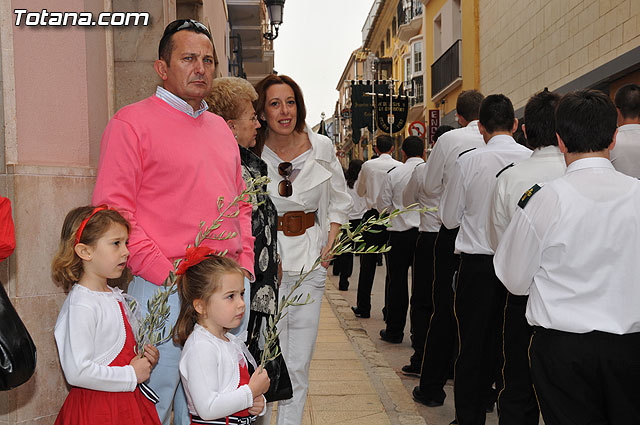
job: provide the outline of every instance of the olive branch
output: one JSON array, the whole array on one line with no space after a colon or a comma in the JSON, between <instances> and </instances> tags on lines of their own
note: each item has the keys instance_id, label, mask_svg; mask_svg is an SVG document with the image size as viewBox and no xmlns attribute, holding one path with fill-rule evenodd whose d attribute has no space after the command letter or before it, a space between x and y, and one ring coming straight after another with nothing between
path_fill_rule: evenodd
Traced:
<instances>
[{"instance_id":1,"label":"olive branch","mask_svg":"<svg viewBox=\"0 0 640 425\"><path fill-rule=\"evenodd\" d=\"M310 294L306 294L306 299L302 301L303 294L294 295L295 291L299 288L307 277L320 266L322 262L327 261L333 257L346 253L361 254L375 254L387 252L391 249L386 243L379 247L374 245L367 247L362 237L365 232L377 233L381 232L380 226L391 227L391 219L401 214L413 211L420 212L430 211L433 209L419 208L418 204L413 204L401 210L397 209L389 213L383 210L378 217L373 216L361 222L355 229L351 229L350 223L346 223L341 226L341 231L334 242L330 251L324 256L319 256L314 262L310 269L306 270L302 269L297 280L287 295L283 296L274 315L269 316L267 325L263 333L264 339L264 346L260 361L262 366L278 357L282 353L276 343L280 333L277 329L277 323L289 313L284 310L291 306L299 306L313 303Z\"/></svg>"},{"instance_id":2,"label":"olive branch","mask_svg":"<svg viewBox=\"0 0 640 425\"><path fill-rule=\"evenodd\" d=\"M144 344L160 345L170 339L173 331L172 326L167 332L166 325L170 312L168 302L169 296L177 292L177 277L175 273L183 258L173 261L174 270L170 271L168 276L153 296L147 302L148 313L141 322L135 336L136 342L136 352L141 358L144 353ZM247 179L246 188L229 203L225 206L224 197L220 196L217 201L217 206L219 214L207 228L204 221L200 222L198 231L193 246L196 247L206 240L222 241L231 239L237 236L237 232L223 231L219 233L214 233L221 225L224 219L232 219L239 216L239 202L258 204L254 201L257 194L265 193L264 188L269 181L267 176L254 179ZM137 302L131 298L130 305L131 309L135 310ZM222 256L227 255L227 249L214 254ZM187 248L192 247L190 243Z\"/></svg>"}]
</instances>

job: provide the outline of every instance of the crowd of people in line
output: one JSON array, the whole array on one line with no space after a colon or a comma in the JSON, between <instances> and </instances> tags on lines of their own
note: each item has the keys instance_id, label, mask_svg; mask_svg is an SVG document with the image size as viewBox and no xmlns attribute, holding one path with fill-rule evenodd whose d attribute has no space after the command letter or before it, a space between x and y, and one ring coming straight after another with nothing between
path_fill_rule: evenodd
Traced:
<instances>
[{"instance_id":1,"label":"crowd of people in line","mask_svg":"<svg viewBox=\"0 0 640 425\"><path fill-rule=\"evenodd\" d=\"M430 408L444 405L447 378L454 377L455 424L485 424L486 415L497 404L500 425L538 424L541 412L545 424L619 424L640 423L640 395L634 388L640 373L636 359L640 351L640 317L637 278L639 182L640 174L640 86L630 83L616 90L615 105L603 92L584 90L560 96L545 89L531 97L524 108L523 143L517 143L513 136L519 126L511 101L502 94L484 96L476 90L463 91L457 99L456 118L461 128L441 127L427 161L423 161L420 140L410 136L402 143L403 163L391 158L392 144L388 135L376 138L377 158L364 162L356 187L368 206L365 217L417 204L428 209L418 217L409 212L369 243L388 243L384 317L386 327L379 332L381 340L399 344L404 339L405 317L409 314L413 354L402 372L420 377L412 398ZM356 305L351 309L359 318L370 318L370 297L375 268L371 260L362 258ZM412 265L410 298L406 278Z\"/></svg>"},{"instance_id":2,"label":"crowd of people in line","mask_svg":"<svg viewBox=\"0 0 640 425\"><path fill-rule=\"evenodd\" d=\"M402 342L408 310L413 354L403 372L421 376L413 399L433 408L444 404L444 384L454 371L455 424L484 424L487 409L497 403L501 424L538 424L539 407L546 424L640 424L640 394L633 385L640 380L640 316L637 254L640 248L640 87L632 84L618 90L614 103L601 92L581 91L559 96L546 90L532 96L524 110L526 147L512 138L518 126L511 101L503 95L463 91L455 104L459 129L443 126L426 162L424 140L411 135L402 142L402 162L392 158L393 140L385 135L376 137L377 159L351 162L344 172L330 140L308 128L302 89L287 75L268 75L254 87L245 80L229 77L214 79L215 61L211 36L204 24L186 18L170 23L164 30L154 68L163 83L152 96L117 111L104 130L92 205L73 209L65 219L52 268L53 281L70 290L54 329L63 374L72 387L55 424L270 424L272 401L277 400L277 425L301 425L331 250L343 224L351 225L415 203L428 209L403 213L363 237L367 246L388 244L383 339L390 343ZM171 341L137 350L135 335L154 295L172 271L177 275L177 291L169 296L168 324L173 330ZM273 375L256 364L265 326L277 311L280 296L294 290L302 269L311 273L294 292L312 301L290 309L277 325L284 369ZM201 221L208 222L245 189L247 180L267 176L270 180L251 202L238 202L215 230L228 236L193 243ZM360 255L356 316L365 319L371 316L371 294L378 255ZM334 258L340 289L347 291L354 261L350 253ZM134 276L125 292L109 284L128 267ZM272 396L287 377L289 396Z\"/></svg>"}]
</instances>

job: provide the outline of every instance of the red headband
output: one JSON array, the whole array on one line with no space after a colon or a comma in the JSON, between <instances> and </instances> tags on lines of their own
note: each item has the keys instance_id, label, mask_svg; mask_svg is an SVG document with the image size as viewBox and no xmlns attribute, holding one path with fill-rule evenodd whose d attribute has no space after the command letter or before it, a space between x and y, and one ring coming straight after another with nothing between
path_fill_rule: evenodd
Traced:
<instances>
[{"instance_id":1,"label":"red headband","mask_svg":"<svg viewBox=\"0 0 640 425\"><path fill-rule=\"evenodd\" d=\"M204 260L211 255L215 255L215 251L209 247L203 246L199 246L197 247L188 247L186 251L186 256L180 263L175 273L177 275L184 275L188 268L189 268L200 263Z\"/></svg>"},{"instance_id":2,"label":"red headband","mask_svg":"<svg viewBox=\"0 0 640 425\"><path fill-rule=\"evenodd\" d=\"M74 246L78 244L80 241L82 234L83 231L88 222L97 212L108 209L108 207L104 205L103 205L96 207L89 216L85 219L84 219L79 227L77 232Z\"/></svg>"}]
</instances>

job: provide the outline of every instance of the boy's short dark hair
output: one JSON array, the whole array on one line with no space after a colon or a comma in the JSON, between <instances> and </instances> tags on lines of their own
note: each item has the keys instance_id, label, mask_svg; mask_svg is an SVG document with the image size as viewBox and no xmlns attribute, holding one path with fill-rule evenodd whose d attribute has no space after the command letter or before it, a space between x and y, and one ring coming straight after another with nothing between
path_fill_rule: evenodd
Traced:
<instances>
[{"instance_id":1,"label":"boy's short dark hair","mask_svg":"<svg viewBox=\"0 0 640 425\"><path fill-rule=\"evenodd\" d=\"M505 131L512 132L515 120L515 115L513 105L509 98L502 94L493 94L486 97L482 102L479 113L479 121L490 134L499 131Z\"/></svg>"},{"instance_id":2,"label":"boy's short dark hair","mask_svg":"<svg viewBox=\"0 0 640 425\"><path fill-rule=\"evenodd\" d=\"M637 84L628 84L617 90L615 97L615 105L620 111L623 118L631 119L640 117L640 86Z\"/></svg>"},{"instance_id":3,"label":"boy's short dark hair","mask_svg":"<svg viewBox=\"0 0 640 425\"><path fill-rule=\"evenodd\" d=\"M424 148L425 144L423 139L417 136L408 136L404 141L402 145L402 150L408 158L413 157L418 157L422 156L424 152Z\"/></svg>"},{"instance_id":4,"label":"boy's short dark hair","mask_svg":"<svg viewBox=\"0 0 640 425\"><path fill-rule=\"evenodd\" d=\"M609 96L599 91L593 90L583 90L569 93L563 96L557 105L555 115L557 132L569 152L576 153L597 152L606 149L611 143L617 127L617 111Z\"/></svg>"},{"instance_id":5,"label":"boy's short dark hair","mask_svg":"<svg viewBox=\"0 0 640 425\"><path fill-rule=\"evenodd\" d=\"M480 106L484 98L484 97L478 90L467 90L461 92L456 101L456 111L458 115L463 117L467 121L478 120Z\"/></svg>"},{"instance_id":6,"label":"boy's short dark hair","mask_svg":"<svg viewBox=\"0 0 640 425\"><path fill-rule=\"evenodd\" d=\"M393 140L389 135L384 134L382 135L377 136L376 141L376 147L378 151L382 154L383 153L388 153L392 149L394 145Z\"/></svg>"},{"instance_id":7,"label":"boy's short dark hair","mask_svg":"<svg viewBox=\"0 0 640 425\"><path fill-rule=\"evenodd\" d=\"M545 90L534 95L528 100L524 111L527 146L534 149L546 146L557 145L557 141L555 123L555 109L560 98L558 94L549 91Z\"/></svg>"}]
</instances>

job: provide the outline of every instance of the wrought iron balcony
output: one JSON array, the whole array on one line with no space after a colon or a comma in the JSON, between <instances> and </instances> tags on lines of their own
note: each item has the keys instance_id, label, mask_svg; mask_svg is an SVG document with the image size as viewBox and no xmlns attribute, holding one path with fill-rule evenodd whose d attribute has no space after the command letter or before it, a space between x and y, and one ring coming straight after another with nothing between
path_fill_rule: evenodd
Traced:
<instances>
[{"instance_id":1,"label":"wrought iron balcony","mask_svg":"<svg viewBox=\"0 0 640 425\"><path fill-rule=\"evenodd\" d=\"M410 23L413 19L422 15L423 13L423 6L421 0L410 0L406 2L406 5L402 9L402 13L399 24L402 25Z\"/></svg>"},{"instance_id":2,"label":"wrought iron balcony","mask_svg":"<svg viewBox=\"0 0 640 425\"><path fill-rule=\"evenodd\" d=\"M461 40L457 40L454 44L435 61L431 66L431 90L432 96L435 96L446 88L457 79L461 77L460 68L460 59L461 61L460 50Z\"/></svg>"}]
</instances>

